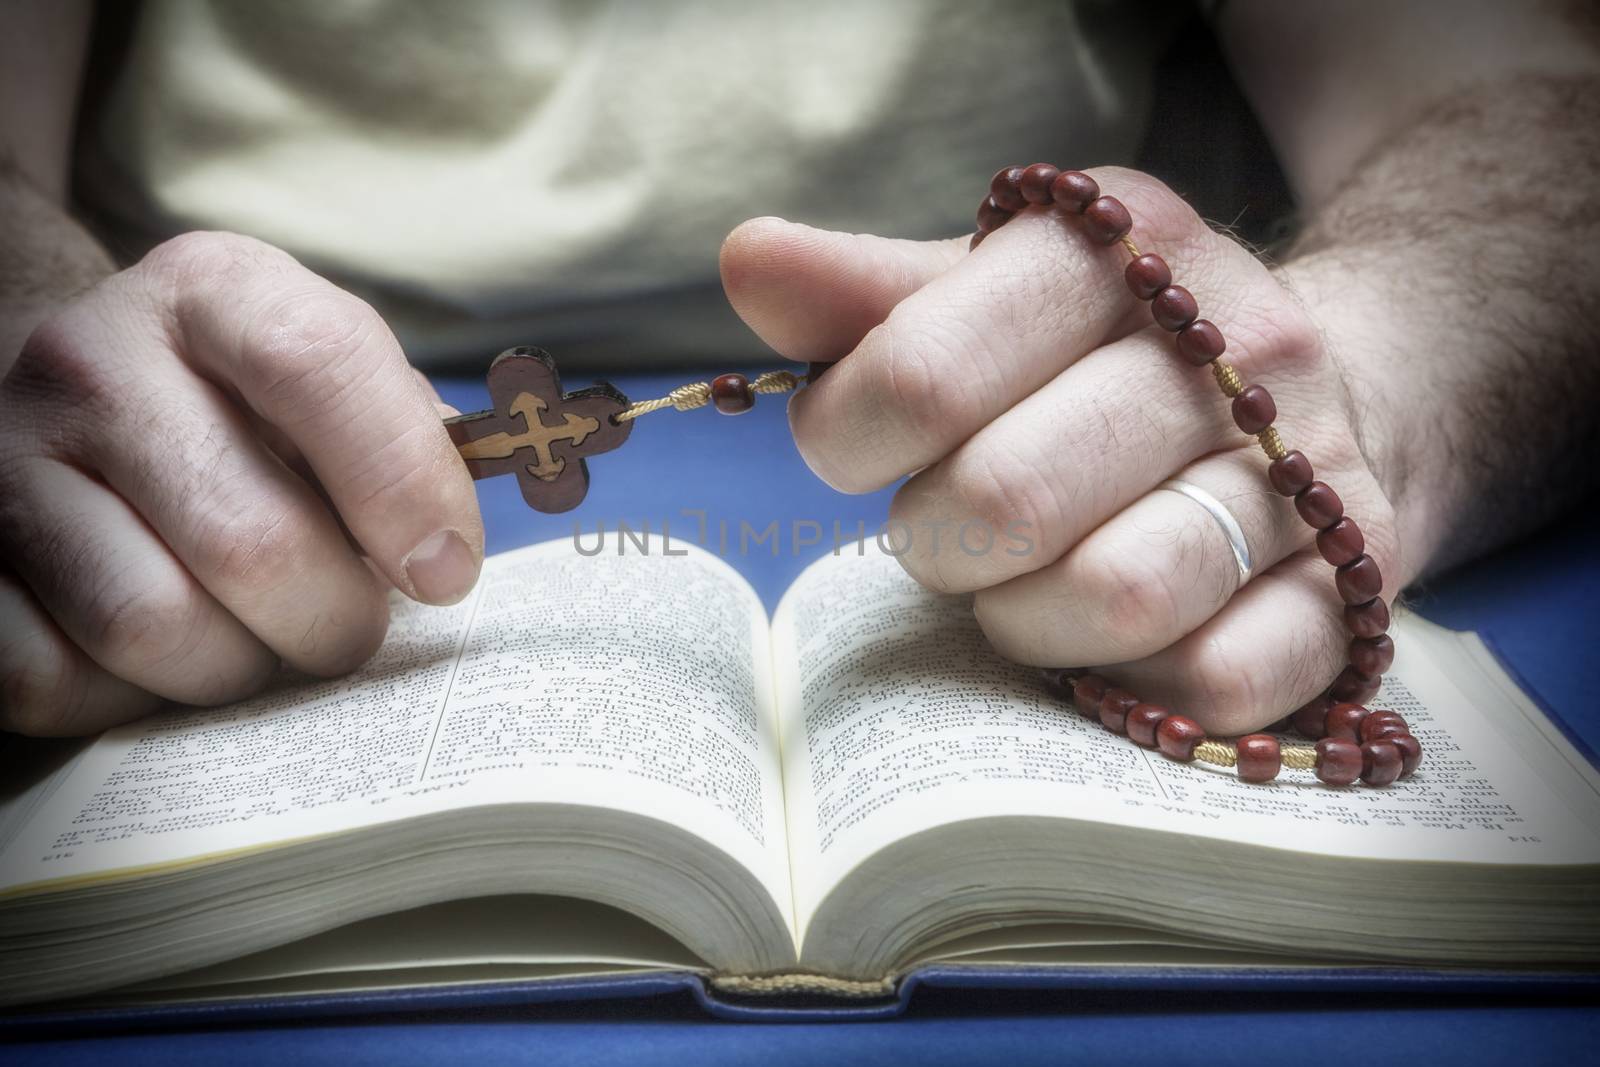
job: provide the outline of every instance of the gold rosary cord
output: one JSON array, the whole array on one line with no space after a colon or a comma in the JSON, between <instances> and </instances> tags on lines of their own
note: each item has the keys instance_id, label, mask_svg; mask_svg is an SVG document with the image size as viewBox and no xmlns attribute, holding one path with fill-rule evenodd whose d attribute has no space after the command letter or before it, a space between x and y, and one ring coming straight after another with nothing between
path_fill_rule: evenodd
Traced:
<instances>
[{"instance_id":1,"label":"gold rosary cord","mask_svg":"<svg viewBox=\"0 0 1600 1067\"><path fill-rule=\"evenodd\" d=\"M701 381L680 386L670 391L666 396L636 403L613 417L616 422L627 422L649 413L671 407L680 411L687 411L708 405L713 397L711 383ZM801 379L788 371L770 371L760 375L750 383L754 393L778 394L793 391L800 385Z\"/></svg>"}]
</instances>

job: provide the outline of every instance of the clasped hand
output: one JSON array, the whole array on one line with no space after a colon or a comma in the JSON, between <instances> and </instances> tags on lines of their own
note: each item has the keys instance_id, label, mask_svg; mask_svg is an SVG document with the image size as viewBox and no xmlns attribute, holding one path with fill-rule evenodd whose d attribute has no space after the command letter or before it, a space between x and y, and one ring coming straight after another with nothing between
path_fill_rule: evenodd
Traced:
<instances>
[{"instance_id":1,"label":"clasped hand","mask_svg":"<svg viewBox=\"0 0 1600 1067\"><path fill-rule=\"evenodd\" d=\"M1214 735L1235 735L1263 727L1320 693L1343 668L1349 638L1330 571L1291 501L1272 491L1258 442L1240 431L1207 372L1186 362L1123 281L1124 251L1096 245L1058 211L1034 207L1002 226L969 255L966 240L920 243L817 232L776 220L752 220L731 235L723 254L724 282L735 307L769 344L792 359L842 361L792 400L790 416L797 443L814 472L848 493L873 490L910 475L894 496L889 534L902 534L901 561L918 582L942 592L973 592L978 623L999 652L1026 665L1103 667L1118 684L1193 716ZM1366 534L1366 548L1389 578L1387 600L1404 576L1394 514L1357 436L1356 399L1369 385L1342 373L1316 319L1268 269L1240 245L1206 226L1181 198L1145 174L1099 169L1091 174L1131 209L1138 244L1163 256L1229 342L1225 357L1245 379L1268 387L1289 447L1304 450ZM1229 537L1208 509L1181 493L1155 491L1168 480L1188 482L1221 503L1242 528L1253 570L1244 585ZM973 524L996 532L995 540L956 537Z\"/></svg>"}]
</instances>

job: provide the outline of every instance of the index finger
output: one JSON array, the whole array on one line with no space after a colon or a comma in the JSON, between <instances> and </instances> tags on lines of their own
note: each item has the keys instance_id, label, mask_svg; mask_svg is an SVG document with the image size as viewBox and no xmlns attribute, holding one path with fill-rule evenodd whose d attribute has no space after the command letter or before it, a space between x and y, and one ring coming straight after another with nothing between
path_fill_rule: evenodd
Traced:
<instances>
[{"instance_id":1,"label":"index finger","mask_svg":"<svg viewBox=\"0 0 1600 1067\"><path fill-rule=\"evenodd\" d=\"M153 268L172 273L171 329L178 350L201 374L236 392L246 405L285 434L305 458L355 539L395 586L415 600L441 604L461 600L474 585L483 556L483 534L475 490L433 404L388 327L370 306L301 266L285 253L257 241L226 234L191 234L158 248Z\"/></svg>"}]
</instances>

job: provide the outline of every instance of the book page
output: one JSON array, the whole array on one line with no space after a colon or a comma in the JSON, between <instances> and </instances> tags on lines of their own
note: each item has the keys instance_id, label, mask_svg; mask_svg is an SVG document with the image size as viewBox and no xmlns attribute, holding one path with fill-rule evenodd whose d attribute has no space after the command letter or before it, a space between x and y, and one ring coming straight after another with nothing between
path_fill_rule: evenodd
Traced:
<instances>
[{"instance_id":1,"label":"book page","mask_svg":"<svg viewBox=\"0 0 1600 1067\"><path fill-rule=\"evenodd\" d=\"M142 983L140 990L197 989L323 975L399 972L527 964L588 966L602 964L681 970L707 968L705 962L660 930L627 912L574 898L518 895L445 902L366 919L308 938L224 962Z\"/></svg>"},{"instance_id":2,"label":"book page","mask_svg":"<svg viewBox=\"0 0 1600 1067\"><path fill-rule=\"evenodd\" d=\"M26 796L34 810L0 855L0 889L184 862L473 805L547 802L608 807L666 820L717 846L758 876L787 915L790 897L765 613L751 588L727 564L696 548L642 557L635 546L587 557L563 539L489 559L475 593L454 608L421 607L396 595L388 638L376 658L352 676L326 682L285 676L264 695L215 710L176 708L103 735L50 788L49 797Z\"/></svg>"},{"instance_id":3,"label":"book page","mask_svg":"<svg viewBox=\"0 0 1600 1067\"><path fill-rule=\"evenodd\" d=\"M1324 787L1306 772L1291 772L1269 785L1245 784L1229 769L1169 760L1082 718L1042 686L1038 671L1005 662L989 648L972 615L970 597L933 595L916 585L893 559L870 550L824 558L799 577L780 606L773 625L797 911L802 926L826 894L863 859L894 841L941 824L997 815L1068 817L1338 856L1524 864L1600 863L1600 842L1589 827L1600 821L1600 802L1592 781L1577 773L1516 709L1502 701L1481 707L1425 654L1431 624L1405 619L1397 632L1398 659L1373 704L1401 712L1425 747L1423 766L1413 778L1386 789Z\"/></svg>"}]
</instances>

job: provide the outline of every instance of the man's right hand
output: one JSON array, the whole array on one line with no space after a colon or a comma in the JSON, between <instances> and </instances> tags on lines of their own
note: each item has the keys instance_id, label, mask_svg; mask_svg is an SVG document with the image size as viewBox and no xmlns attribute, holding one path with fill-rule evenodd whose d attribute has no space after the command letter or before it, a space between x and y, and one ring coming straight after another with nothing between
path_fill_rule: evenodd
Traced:
<instances>
[{"instance_id":1,"label":"man's right hand","mask_svg":"<svg viewBox=\"0 0 1600 1067\"><path fill-rule=\"evenodd\" d=\"M375 311L266 244L230 234L193 232L167 242L58 311L33 332L0 388L0 729L40 735L84 734L139 716L163 700L215 705L255 691L281 663L322 676L348 671L372 655L387 629L386 583L425 603L451 603L467 595L481 566L483 538L473 485L444 431L428 388Z\"/></svg>"}]
</instances>

